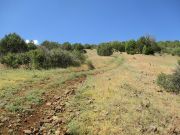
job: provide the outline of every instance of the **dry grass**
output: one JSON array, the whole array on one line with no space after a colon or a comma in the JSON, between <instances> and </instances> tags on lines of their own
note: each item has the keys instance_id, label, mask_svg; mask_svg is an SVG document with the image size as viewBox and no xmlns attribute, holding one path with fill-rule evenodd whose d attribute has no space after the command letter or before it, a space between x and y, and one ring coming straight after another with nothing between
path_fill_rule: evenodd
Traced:
<instances>
[{"instance_id":1,"label":"dry grass","mask_svg":"<svg viewBox=\"0 0 180 135\"><path fill-rule=\"evenodd\" d=\"M83 86L79 90L79 92L76 97L72 101L71 106L79 110L79 115L70 121L69 126L69 132L72 134L89 134L96 135L94 134L105 135L121 135L130 134L135 135L146 134L170 134L176 130L180 130L180 126L176 124L180 122L180 96L169 93L163 91L157 86L155 81L157 76L160 72L171 72L175 66L177 61L177 57L167 56L153 56L118 54L114 54L114 56L124 57L125 61L122 65L116 66L110 70L96 76L90 76ZM112 64L107 65L112 62L112 57L108 58L104 57L100 57L92 52L88 54L92 61L99 62L94 66L100 67L105 64L110 67Z\"/></svg>"},{"instance_id":2,"label":"dry grass","mask_svg":"<svg viewBox=\"0 0 180 135\"><path fill-rule=\"evenodd\" d=\"M110 57L97 56L96 50L88 50L87 55L96 69L89 71L87 65L83 65L80 67L64 69L42 70L27 70L19 69L13 70L0 67L0 107L4 108L11 111L17 111L25 109L28 105L41 103L41 97L44 92L48 92L59 87L65 82L83 74L87 74L87 80L80 86L78 91L75 96L67 106L72 107L72 109L75 114L72 118L67 118L69 121L68 129L71 134L108 135L130 135L171 134L180 130L180 96L170 93L164 91L156 85L156 78L158 74L162 72L167 73L171 73L174 68L175 68L178 57L170 56L169 55L159 56L128 55L124 53L122 54L116 53Z\"/></svg>"}]
</instances>

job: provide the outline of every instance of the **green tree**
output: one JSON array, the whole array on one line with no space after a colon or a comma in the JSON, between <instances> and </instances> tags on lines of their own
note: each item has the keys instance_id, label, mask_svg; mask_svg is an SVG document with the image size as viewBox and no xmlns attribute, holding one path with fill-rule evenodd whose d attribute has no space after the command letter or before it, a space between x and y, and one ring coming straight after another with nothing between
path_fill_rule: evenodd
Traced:
<instances>
[{"instance_id":1,"label":"green tree","mask_svg":"<svg viewBox=\"0 0 180 135\"><path fill-rule=\"evenodd\" d=\"M14 33L9 33L11 34L5 35L5 37L0 40L0 54L2 55L6 55L8 53L20 53L24 52L28 50L27 44L25 42L18 34Z\"/></svg>"},{"instance_id":2,"label":"green tree","mask_svg":"<svg viewBox=\"0 0 180 135\"><path fill-rule=\"evenodd\" d=\"M117 41L112 41L114 42L110 42L110 43L112 47L115 51L124 52L125 52L125 47L121 42Z\"/></svg>"},{"instance_id":3,"label":"green tree","mask_svg":"<svg viewBox=\"0 0 180 135\"><path fill-rule=\"evenodd\" d=\"M150 46L144 46L143 49L142 53L146 55L154 54L154 52Z\"/></svg>"},{"instance_id":4,"label":"green tree","mask_svg":"<svg viewBox=\"0 0 180 135\"><path fill-rule=\"evenodd\" d=\"M129 54L136 54L137 49L136 45L136 41L134 40L129 40L131 41L127 41L125 47L126 52Z\"/></svg>"},{"instance_id":5,"label":"green tree","mask_svg":"<svg viewBox=\"0 0 180 135\"><path fill-rule=\"evenodd\" d=\"M63 50L67 50L68 51L72 50L72 46L71 43L67 42L64 42L61 47L62 47Z\"/></svg>"},{"instance_id":6,"label":"green tree","mask_svg":"<svg viewBox=\"0 0 180 135\"><path fill-rule=\"evenodd\" d=\"M112 46L108 43L103 43L99 45L97 49L97 54L101 56L109 56L113 54Z\"/></svg>"},{"instance_id":7,"label":"green tree","mask_svg":"<svg viewBox=\"0 0 180 135\"><path fill-rule=\"evenodd\" d=\"M149 55L150 54L154 54L156 52L160 52L161 50L161 49L157 44L154 38L150 36L144 36L140 37L137 41L137 52L141 54L143 54L141 53Z\"/></svg>"},{"instance_id":8,"label":"green tree","mask_svg":"<svg viewBox=\"0 0 180 135\"><path fill-rule=\"evenodd\" d=\"M84 47L81 43L77 43L73 44L73 49L76 50L81 51L85 48Z\"/></svg>"},{"instance_id":9,"label":"green tree","mask_svg":"<svg viewBox=\"0 0 180 135\"><path fill-rule=\"evenodd\" d=\"M138 53L142 54L143 50L143 48L146 44L147 45L146 37L143 36L141 37L137 40L137 49Z\"/></svg>"},{"instance_id":10,"label":"green tree","mask_svg":"<svg viewBox=\"0 0 180 135\"><path fill-rule=\"evenodd\" d=\"M44 41L45 42L41 43L41 46L43 46L50 50L56 48L60 47L59 46L59 43L58 42L46 41L48 40Z\"/></svg>"},{"instance_id":11,"label":"green tree","mask_svg":"<svg viewBox=\"0 0 180 135\"><path fill-rule=\"evenodd\" d=\"M28 43L27 44L28 50L31 51L29 50L33 50L37 49L37 46L35 45L33 40L32 40Z\"/></svg>"}]
</instances>

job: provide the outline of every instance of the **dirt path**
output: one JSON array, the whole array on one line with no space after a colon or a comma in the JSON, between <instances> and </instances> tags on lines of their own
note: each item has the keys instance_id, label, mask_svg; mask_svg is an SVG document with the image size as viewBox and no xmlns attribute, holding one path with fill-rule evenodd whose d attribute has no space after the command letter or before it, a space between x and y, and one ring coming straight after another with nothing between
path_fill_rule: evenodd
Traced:
<instances>
[{"instance_id":1,"label":"dirt path","mask_svg":"<svg viewBox=\"0 0 180 135\"><path fill-rule=\"evenodd\" d=\"M17 135L26 134L65 134L66 130L65 126L67 121L63 114L64 113L72 111L67 108L66 107L66 102L67 104L69 98L74 94L75 94L75 91L80 84L86 79L86 76L76 77L75 79L66 81L63 86L50 91L44 94L43 97L46 101L40 106L32 106L33 110L34 110L32 113L28 114L24 113L22 114L18 114L15 116L9 116L4 125L1 129L1 134L5 135L6 134L19 134Z\"/></svg>"}]
</instances>

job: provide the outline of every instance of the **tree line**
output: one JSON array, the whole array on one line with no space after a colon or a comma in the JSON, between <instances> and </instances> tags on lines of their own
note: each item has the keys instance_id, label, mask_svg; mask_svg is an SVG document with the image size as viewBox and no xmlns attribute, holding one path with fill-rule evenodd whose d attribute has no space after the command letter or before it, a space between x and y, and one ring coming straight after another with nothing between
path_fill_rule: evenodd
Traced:
<instances>
[{"instance_id":1,"label":"tree line","mask_svg":"<svg viewBox=\"0 0 180 135\"><path fill-rule=\"evenodd\" d=\"M39 45L34 44L32 40L27 44L24 39L19 35L15 33L11 33L4 36L0 41L0 62L10 67L17 68L21 66L24 66L28 68L48 68L61 67L76 66L82 64L85 60L84 52L85 54L87 49L97 49L97 54L101 56L109 56L113 54L113 52L126 52L132 55L136 54L153 55L156 53L166 53L180 56L180 41L162 41L156 42L156 40L150 36L143 36L136 40L130 40L121 42L119 41L115 41L103 43L97 44L99 45L93 44L87 44L75 43L73 44L68 42L62 43L51 41L47 41L47 40L43 42Z\"/></svg>"},{"instance_id":2,"label":"tree line","mask_svg":"<svg viewBox=\"0 0 180 135\"><path fill-rule=\"evenodd\" d=\"M110 42L104 43L99 44L97 51L98 55L103 56L109 56L113 54L113 52L127 52L127 54L132 54L132 55L136 54L153 55L156 53L168 53L168 54L180 56L180 41L162 41L156 42L156 41L153 37L149 36L143 36L136 40L130 40L121 42L117 41Z\"/></svg>"},{"instance_id":3,"label":"tree line","mask_svg":"<svg viewBox=\"0 0 180 135\"><path fill-rule=\"evenodd\" d=\"M32 68L37 69L45 69L58 67L62 67L64 68L70 66L78 66L84 62L85 58L84 53L86 53L85 49L89 49L93 48L94 45L88 45L90 44L83 45L79 43L73 44L71 44L68 42L61 44L57 42L49 41L45 41L41 43L43 44L38 45L34 44L33 40L28 43L26 43L24 39L22 37L15 33L11 33L9 34L4 36L0 41L0 62L5 65L9 67L17 68L23 66L32 69Z\"/></svg>"}]
</instances>

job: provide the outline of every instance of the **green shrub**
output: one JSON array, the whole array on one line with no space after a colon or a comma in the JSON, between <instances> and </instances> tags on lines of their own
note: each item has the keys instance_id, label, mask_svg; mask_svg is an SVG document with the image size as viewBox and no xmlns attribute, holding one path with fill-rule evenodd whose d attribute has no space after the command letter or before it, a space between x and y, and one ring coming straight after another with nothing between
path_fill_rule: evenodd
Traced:
<instances>
[{"instance_id":1,"label":"green shrub","mask_svg":"<svg viewBox=\"0 0 180 135\"><path fill-rule=\"evenodd\" d=\"M167 75L163 73L161 73L160 75L159 73L157 80L157 84L163 87L163 88L168 89L172 88L171 78L170 80L171 76L169 75Z\"/></svg>"},{"instance_id":2,"label":"green shrub","mask_svg":"<svg viewBox=\"0 0 180 135\"><path fill-rule=\"evenodd\" d=\"M101 56L109 56L113 54L113 51L111 45L107 44L102 44L98 46L97 50L97 54Z\"/></svg>"},{"instance_id":3,"label":"green shrub","mask_svg":"<svg viewBox=\"0 0 180 135\"><path fill-rule=\"evenodd\" d=\"M76 60L74 61L79 61L80 64L84 63L86 59L85 55L80 51L78 51L74 50L72 53L72 59Z\"/></svg>"},{"instance_id":4,"label":"green shrub","mask_svg":"<svg viewBox=\"0 0 180 135\"><path fill-rule=\"evenodd\" d=\"M0 53L1 55L5 55L9 53L20 53L24 52L28 50L27 44L25 42L20 36L15 33L11 33L13 34L9 33L11 34L5 35L5 37L0 40Z\"/></svg>"},{"instance_id":5,"label":"green shrub","mask_svg":"<svg viewBox=\"0 0 180 135\"><path fill-rule=\"evenodd\" d=\"M27 44L28 51L37 49L37 46L32 42L31 42Z\"/></svg>"},{"instance_id":6,"label":"green shrub","mask_svg":"<svg viewBox=\"0 0 180 135\"><path fill-rule=\"evenodd\" d=\"M111 45L114 50L118 52L125 52L125 45L123 43L116 41L112 42L110 42Z\"/></svg>"},{"instance_id":7,"label":"green shrub","mask_svg":"<svg viewBox=\"0 0 180 135\"><path fill-rule=\"evenodd\" d=\"M65 68L69 66L79 66L82 62L83 64L84 59L85 59L83 54L82 54L79 52L73 51L75 52L70 52L59 49L53 49L55 50L51 50L50 53L50 63L51 67L61 67Z\"/></svg>"},{"instance_id":8,"label":"green shrub","mask_svg":"<svg viewBox=\"0 0 180 135\"><path fill-rule=\"evenodd\" d=\"M17 68L21 66L21 65L25 65L27 68L38 69L47 69L51 68L60 67L65 68L69 66L78 66L83 63L86 59L86 58L83 53L82 53L78 51L74 51L72 52L63 50L59 48L55 49L49 50L45 48L37 48L39 49L28 51L30 52L16 54L12 53L10 53L2 57L0 60L1 63L7 65L8 67Z\"/></svg>"},{"instance_id":9,"label":"green shrub","mask_svg":"<svg viewBox=\"0 0 180 135\"><path fill-rule=\"evenodd\" d=\"M20 62L16 54L12 53L8 53L7 55L3 56L0 60L1 63L4 64L9 67L16 68L19 66Z\"/></svg>"},{"instance_id":10,"label":"green shrub","mask_svg":"<svg viewBox=\"0 0 180 135\"><path fill-rule=\"evenodd\" d=\"M47 41L47 40L43 42L42 41L41 46L42 46L50 50L53 49L60 47L59 43L57 42Z\"/></svg>"},{"instance_id":11,"label":"green shrub","mask_svg":"<svg viewBox=\"0 0 180 135\"><path fill-rule=\"evenodd\" d=\"M161 49L157 44L154 38L150 36L144 36L140 37L137 41L137 52L142 54L142 53L146 55L154 54L155 52L159 52L158 53L162 50Z\"/></svg>"},{"instance_id":12,"label":"green shrub","mask_svg":"<svg viewBox=\"0 0 180 135\"><path fill-rule=\"evenodd\" d=\"M179 56L180 56L180 48L174 48L172 52L172 54Z\"/></svg>"},{"instance_id":13,"label":"green shrub","mask_svg":"<svg viewBox=\"0 0 180 135\"><path fill-rule=\"evenodd\" d=\"M43 68L45 69L49 67L49 58L48 60L49 56L47 55L50 55L46 52L49 51L44 49L46 48L38 48L40 49L33 50L29 52L28 53L28 54L30 58L30 67L34 69L38 69Z\"/></svg>"},{"instance_id":14,"label":"green shrub","mask_svg":"<svg viewBox=\"0 0 180 135\"><path fill-rule=\"evenodd\" d=\"M96 47L93 47L97 45L95 45L85 44L84 47L84 49L92 49Z\"/></svg>"},{"instance_id":15,"label":"green shrub","mask_svg":"<svg viewBox=\"0 0 180 135\"><path fill-rule=\"evenodd\" d=\"M137 49L136 46L136 41L135 40L131 40L127 42L126 41L125 47L125 51L126 49L127 54L136 54Z\"/></svg>"},{"instance_id":16,"label":"green shrub","mask_svg":"<svg viewBox=\"0 0 180 135\"><path fill-rule=\"evenodd\" d=\"M80 51L81 51L85 48L84 47L81 43L77 43L73 44L73 50Z\"/></svg>"},{"instance_id":17,"label":"green shrub","mask_svg":"<svg viewBox=\"0 0 180 135\"><path fill-rule=\"evenodd\" d=\"M176 69L172 75L173 91L178 92L180 92L180 65L178 65Z\"/></svg>"},{"instance_id":18,"label":"green shrub","mask_svg":"<svg viewBox=\"0 0 180 135\"><path fill-rule=\"evenodd\" d=\"M178 93L180 92L180 66L179 64L176 70L175 70L173 74L169 75L167 75L163 73L160 74L157 79L157 84L165 89L165 90L173 92Z\"/></svg>"},{"instance_id":19,"label":"green shrub","mask_svg":"<svg viewBox=\"0 0 180 135\"><path fill-rule=\"evenodd\" d=\"M69 51L73 49L71 44L68 42L66 42L62 44L61 47L63 50L68 50Z\"/></svg>"},{"instance_id":20,"label":"green shrub","mask_svg":"<svg viewBox=\"0 0 180 135\"><path fill-rule=\"evenodd\" d=\"M143 49L142 53L146 55L153 55L154 53L153 49L149 46L144 46Z\"/></svg>"}]
</instances>

